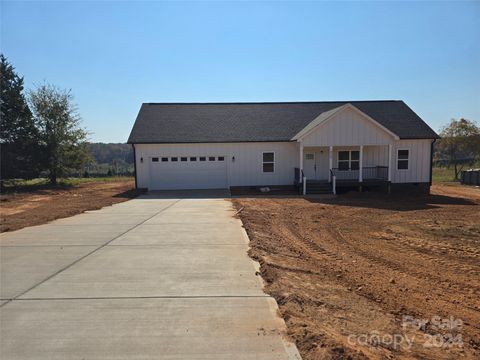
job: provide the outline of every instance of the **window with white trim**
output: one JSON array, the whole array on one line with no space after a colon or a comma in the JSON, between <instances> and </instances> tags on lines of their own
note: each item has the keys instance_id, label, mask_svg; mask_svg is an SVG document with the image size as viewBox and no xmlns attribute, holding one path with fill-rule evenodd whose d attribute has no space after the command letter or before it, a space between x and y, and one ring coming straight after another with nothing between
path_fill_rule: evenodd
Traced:
<instances>
[{"instance_id":1,"label":"window with white trim","mask_svg":"<svg viewBox=\"0 0 480 360\"><path fill-rule=\"evenodd\" d=\"M262 157L262 169L264 173L273 173L274 171L274 163L275 157L274 152L263 152Z\"/></svg>"},{"instance_id":2,"label":"window with white trim","mask_svg":"<svg viewBox=\"0 0 480 360\"><path fill-rule=\"evenodd\" d=\"M398 149L397 152L397 170L408 170L409 166L409 150L407 149Z\"/></svg>"},{"instance_id":3,"label":"window with white trim","mask_svg":"<svg viewBox=\"0 0 480 360\"><path fill-rule=\"evenodd\" d=\"M341 170L358 170L359 168L359 164L360 152L358 151L339 151L338 154L338 169Z\"/></svg>"}]
</instances>

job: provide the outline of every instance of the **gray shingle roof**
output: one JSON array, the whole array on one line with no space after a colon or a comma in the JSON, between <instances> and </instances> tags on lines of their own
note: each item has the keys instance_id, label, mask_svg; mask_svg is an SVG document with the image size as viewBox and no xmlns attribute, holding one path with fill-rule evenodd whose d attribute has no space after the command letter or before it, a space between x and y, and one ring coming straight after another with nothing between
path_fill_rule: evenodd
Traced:
<instances>
[{"instance_id":1,"label":"gray shingle roof","mask_svg":"<svg viewBox=\"0 0 480 360\"><path fill-rule=\"evenodd\" d=\"M146 103L142 105L127 143L188 143L288 141L320 114L331 109L350 103L374 119L382 125L403 139L431 139L439 137L425 122L402 101L345 101L341 102L289 102L267 103Z\"/></svg>"}]
</instances>

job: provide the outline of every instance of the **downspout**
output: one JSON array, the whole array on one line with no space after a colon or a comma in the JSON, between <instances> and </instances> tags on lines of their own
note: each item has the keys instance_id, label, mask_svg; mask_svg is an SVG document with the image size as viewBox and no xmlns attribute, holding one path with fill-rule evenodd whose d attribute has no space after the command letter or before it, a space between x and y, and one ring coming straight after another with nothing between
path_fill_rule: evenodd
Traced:
<instances>
[{"instance_id":1,"label":"downspout","mask_svg":"<svg viewBox=\"0 0 480 360\"><path fill-rule=\"evenodd\" d=\"M429 183L431 187L432 184L432 175L433 161L434 145L436 141L434 138L431 144L430 164L430 172L429 176L430 180Z\"/></svg>"},{"instance_id":2,"label":"downspout","mask_svg":"<svg viewBox=\"0 0 480 360\"><path fill-rule=\"evenodd\" d=\"M134 161L134 171L135 185L135 189L138 189L137 182L137 171L136 160L137 162L136 155L136 151L135 146L132 142L133 153Z\"/></svg>"}]
</instances>

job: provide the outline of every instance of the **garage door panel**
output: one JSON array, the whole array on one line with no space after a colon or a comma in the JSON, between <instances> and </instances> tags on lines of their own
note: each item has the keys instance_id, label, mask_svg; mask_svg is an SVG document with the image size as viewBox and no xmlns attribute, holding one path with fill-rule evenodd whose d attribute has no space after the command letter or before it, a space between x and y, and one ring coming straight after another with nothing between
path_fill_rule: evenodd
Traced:
<instances>
[{"instance_id":1,"label":"garage door panel","mask_svg":"<svg viewBox=\"0 0 480 360\"><path fill-rule=\"evenodd\" d=\"M150 162L150 184L149 188L152 190L187 189L203 189L224 188L228 188L226 166L226 161L192 161L164 162L160 161L158 162Z\"/></svg>"}]
</instances>

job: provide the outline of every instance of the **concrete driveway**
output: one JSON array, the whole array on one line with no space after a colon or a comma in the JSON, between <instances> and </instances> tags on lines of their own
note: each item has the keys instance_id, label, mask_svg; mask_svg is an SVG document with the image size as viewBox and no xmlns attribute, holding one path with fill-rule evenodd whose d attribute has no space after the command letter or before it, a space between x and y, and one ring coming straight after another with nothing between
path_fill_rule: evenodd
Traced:
<instances>
[{"instance_id":1,"label":"concrete driveway","mask_svg":"<svg viewBox=\"0 0 480 360\"><path fill-rule=\"evenodd\" d=\"M295 346L284 339L285 324L278 316L276 301L262 292L261 279L254 274L258 266L247 256L248 239L229 201L222 199L229 194L221 192L163 192L151 194L120 204L42 225L0 235L1 266L0 359L280 359L300 359Z\"/></svg>"}]
</instances>

